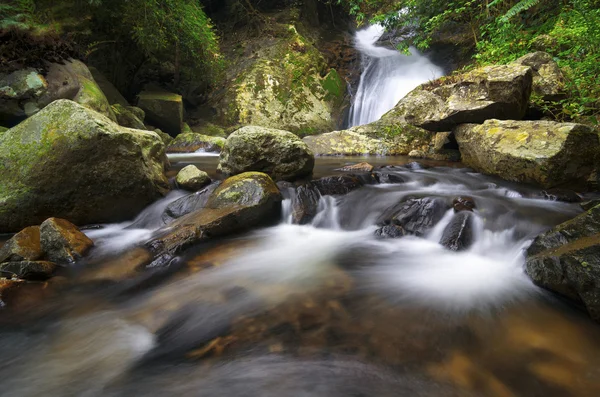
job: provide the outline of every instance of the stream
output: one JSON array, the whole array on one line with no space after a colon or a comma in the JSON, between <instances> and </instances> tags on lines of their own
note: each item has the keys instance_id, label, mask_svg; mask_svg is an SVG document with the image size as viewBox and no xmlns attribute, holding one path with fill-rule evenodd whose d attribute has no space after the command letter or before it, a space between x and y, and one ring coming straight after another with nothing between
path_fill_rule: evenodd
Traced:
<instances>
[{"instance_id":1,"label":"stream","mask_svg":"<svg viewBox=\"0 0 600 397\"><path fill-rule=\"evenodd\" d=\"M403 157L342 158L318 158L314 178L340 173L338 167L364 159L404 179L404 183L368 185L341 197L322 196L318 213L310 225L291 225L289 199L284 201L282 218L278 225L195 246L178 257L178 270L151 280L127 274L138 252L136 247L149 240L161 223L161 214L168 203L186 194L178 190L144 210L135 221L85 231L97 244L89 257L68 274L74 280L59 293L37 303L33 311L6 311L0 316L1 396L239 396L595 396L600 394L600 329L581 312L534 286L523 272L524 250L537 234L582 212L578 205L543 200L537 190L477 174L456 164L414 163ZM407 197L437 197L449 201L460 195L473 197L476 202L474 244L463 252L453 252L438 244L443 229L452 217L452 209L424 236L381 240L374 236L376 218L388 207ZM196 155L173 168L192 162L214 174L218 158Z\"/></svg>"}]
</instances>

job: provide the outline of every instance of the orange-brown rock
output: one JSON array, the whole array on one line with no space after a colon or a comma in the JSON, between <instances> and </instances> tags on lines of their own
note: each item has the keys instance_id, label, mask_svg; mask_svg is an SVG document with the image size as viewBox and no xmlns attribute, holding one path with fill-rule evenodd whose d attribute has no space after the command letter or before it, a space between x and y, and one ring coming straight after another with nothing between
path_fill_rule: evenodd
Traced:
<instances>
[{"instance_id":1,"label":"orange-brown rock","mask_svg":"<svg viewBox=\"0 0 600 397\"><path fill-rule=\"evenodd\" d=\"M82 258L88 251L93 246L93 242L73 224L66 220L58 218L49 218L40 225L40 236L42 248L49 260L60 265L66 265L71 264Z\"/></svg>"},{"instance_id":2,"label":"orange-brown rock","mask_svg":"<svg viewBox=\"0 0 600 397\"><path fill-rule=\"evenodd\" d=\"M0 263L16 261L34 261L42 257L43 254L40 243L40 228L37 226L32 226L24 229L15 235L0 248Z\"/></svg>"}]
</instances>

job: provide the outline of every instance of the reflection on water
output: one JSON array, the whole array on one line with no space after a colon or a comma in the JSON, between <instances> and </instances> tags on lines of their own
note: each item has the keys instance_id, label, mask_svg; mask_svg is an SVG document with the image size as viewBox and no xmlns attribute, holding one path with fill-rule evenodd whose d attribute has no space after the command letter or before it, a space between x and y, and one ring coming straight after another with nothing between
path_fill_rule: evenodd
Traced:
<instances>
[{"instance_id":1,"label":"reflection on water","mask_svg":"<svg viewBox=\"0 0 600 397\"><path fill-rule=\"evenodd\" d=\"M137 246L151 237L164 206L180 196L178 192L145 210L134 222L88 231L99 247L72 277L74 281L38 305L35 317L7 311L0 318L0 374L3 380L0 395L13 396L283 396L600 396L600 335L598 327L579 312L533 286L523 272L523 250L536 234L581 212L577 205L540 200L532 188L507 184L456 167L388 169L405 179L406 183L367 186L342 197L323 197L313 223L302 226L289 224L289 201L281 224L244 235L200 245L181 254L179 272L131 289L140 275L130 270L147 259L147 252ZM408 197L437 197L450 202L458 195L472 196L476 203L473 246L461 252L450 252L438 243L452 211L422 237L382 240L374 237L376 219L386 208ZM347 162L345 158L319 160L317 173L326 174ZM406 160L378 158L382 162Z\"/></svg>"}]
</instances>

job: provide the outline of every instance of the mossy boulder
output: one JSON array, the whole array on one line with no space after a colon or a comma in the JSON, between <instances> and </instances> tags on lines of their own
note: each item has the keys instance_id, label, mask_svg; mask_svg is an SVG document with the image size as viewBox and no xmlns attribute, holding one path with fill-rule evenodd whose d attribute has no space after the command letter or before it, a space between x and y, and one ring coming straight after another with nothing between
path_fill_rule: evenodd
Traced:
<instances>
[{"instance_id":1,"label":"mossy boulder","mask_svg":"<svg viewBox=\"0 0 600 397\"><path fill-rule=\"evenodd\" d=\"M195 165L188 165L179 171L176 177L176 181L178 186L183 189L190 191L197 191L201 189L211 183L211 179L207 173L198 169Z\"/></svg>"},{"instance_id":2,"label":"mossy boulder","mask_svg":"<svg viewBox=\"0 0 600 397\"><path fill-rule=\"evenodd\" d=\"M5 127L0 126L0 134L1 134L7 131L8 129L9 128Z\"/></svg>"},{"instance_id":3,"label":"mossy boulder","mask_svg":"<svg viewBox=\"0 0 600 397\"><path fill-rule=\"evenodd\" d=\"M137 106L145 112L146 116L147 122L159 128L170 135L174 137L182 132L183 118L183 104L181 95L164 91L154 89L141 92L138 96Z\"/></svg>"},{"instance_id":4,"label":"mossy boulder","mask_svg":"<svg viewBox=\"0 0 600 397\"><path fill-rule=\"evenodd\" d=\"M234 175L249 171L264 172L277 181L282 180L292 180L311 175L314 165L314 155L307 145L298 137L291 132L256 126L248 126L240 129L229 136L221 153L218 169L226 175Z\"/></svg>"},{"instance_id":5,"label":"mossy boulder","mask_svg":"<svg viewBox=\"0 0 600 397\"><path fill-rule=\"evenodd\" d=\"M527 54L513 62L515 64L531 67L533 75L533 81L532 83L533 93L537 95L544 101L557 101L566 97L565 87L565 78L560 68L551 55L545 52L539 51L533 53Z\"/></svg>"},{"instance_id":6,"label":"mossy boulder","mask_svg":"<svg viewBox=\"0 0 600 397\"><path fill-rule=\"evenodd\" d=\"M432 131L441 132L450 130L457 125L465 123L481 123L489 119L512 119L519 120L523 118L526 112L532 88L533 73L530 67L516 64L483 67L464 74L448 76L420 86L411 92L396 105L385 117L399 121Z\"/></svg>"},{"instance_id":7,"label":"mossy boulder","mask_svg":"<svg viewBox=\"0 0 600 397\"><path fill-rule=\"evenodd\" d=\"M163 235L149 243L150 250L161 255L174 255L197 243L211 238L223 236L249 229L256 226L268 224L275 222L280 219L282 195L276 185L267 174L255 172L249 172L226 179L211 195L206 203L205 207L183 216L172 223L163 231Z\"/></svg>"},{"instance_id":8,"label":"mossy boulder","mask_svg":"<svg viewBox=\"0 0 600 397\"><path fill-rule=\"evenodd\" d=\"M127 107L124 106L117 103L111 106L112 110L115 115L118 124L124 127L136 129L141 130L145 130L146 128L143 122L143 118L141 119Z\"/></svg>"},{"instance_id":9,"label":"mossy boulder","mask_svg":"<svg viewBox=\"0 0 600 397\"><path fill-rule=\"evenodd\" d=\"M600 206L597 206L571 220L559 225L537 237L527 251L526 271L535 284L559 294L576 302L584 304L591 317L596 321L600 321Z\"/></svg>"},{"instance_id":10,"label":"mossy boulder","mask_svg":"<svg viewBox=\"0 0 600 397\"><path fill-rule=\"evenodd\" d=\"M273 37L266 38L262 37L256 45L248 44L245 52L232 60L228 78L229 82L213 101L212 105L217 114L217 123L224 125L254 125L290 131L300 136L317 134L337 129L342 120L342 115L346 94L346 83L335 70L328 68L326 60L313 43L307 38L300 34L294 25L273 24L272 30L276 32Z\"/></svg>"},{"instance_id":11,"label":"mossy boulder","mask_svg":"<svg viewBox=\"0 0 600 397\"><path fill-rule=\"evenodd\" d=\"M168 134L159 129L155 129L154 131L161 139L166 147L168 147L173 140L174 138L172 137Z\"/></svg>"},{"instance_id":12,"label":"mossy boulder","mask_svg":"<svg viewBox=\"0 0 600 397\"><path fill-rule=\"evenodd\" d=\"M166 159L163 143L155 133L121 127L100 114L69 100L59 100L0 136L0 206L0 232L15 232L27 226L36 225L53 216L64 218L76 224L115 222L131 218L153 201L163 196L168 190L168 182L164 174Z\"/></svg>"},{"instance_id":13,"label":"mossy boulder","mask_svg":"<svg viewBox=\"0 0 600 397\"><path fill-rule=\"evenodd\" d=\"M584 184L595 169L599 146L598 134L587 126L574 123L561 123L549 121L511 121L489 120L481 125L467 124L457 127L454 132L464 163L478 171L512 181L536 184L546 188L567 184L575 186Z\"/></svg>"},{"instance_id":14,"label":"mossy boulder","mask_svg":"<svg viewBox=\"0 0 600 397\"><path fill-rule=\"evenodd\" d=\"M200 150L208 152L213 152L220 153L225 144L225 139L220 137L214 137L192 132L186 132L188 133L183 133L171 140L166 149L167 153L192 153Z\"/></svg>"}]
</instances>

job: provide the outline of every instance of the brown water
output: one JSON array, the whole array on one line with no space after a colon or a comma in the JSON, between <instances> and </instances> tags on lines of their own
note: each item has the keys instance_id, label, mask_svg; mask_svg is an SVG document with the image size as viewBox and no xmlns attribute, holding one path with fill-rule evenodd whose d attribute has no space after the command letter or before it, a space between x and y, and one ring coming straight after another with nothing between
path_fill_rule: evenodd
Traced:
<instances>
[{"instance_id":1,"label":"brown water","mask_svg":"<svg viewBox=\"0 0 600 397\"><path fill-rule=\"evenodd\" d=\"M288 225L286 212L280 225L223 240L202 244L182 254L177 268L150 279L133 271L146 253L137 247L151 237L152 229L127 229L125 224L88 232L98 246L88 261L71 270L66 281L31 285L13 298L18 310L5 309L0 317L1 396L499 396L600 396L600 328L578 309L533 286L523 273L523 250L534 235L581 212L576 205L542 201L531 188L508 184L444 164L442 168L394 170L407 179L405 184L368 186L341 198L323 198L321 211L311 226ZM477 201L478 232L475 247L463 253L451 253L437 244L437 230L425 237L383 241L373 238L373 218L389 205L406 195L452 197L468 192ZM337 167L364 159L324 158L317 161L316 175L332 174ZM372 164L405 164L407 158L366 158ZM216 158L198 160L201 168L214 173ZM146 218L158 217L164 204L147 209Z\"/></svg>"}]
</instances>

